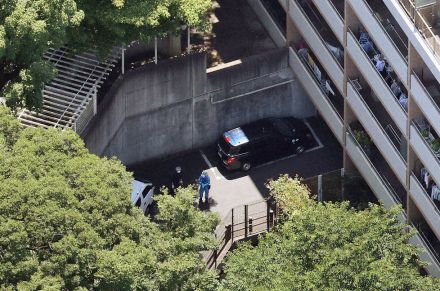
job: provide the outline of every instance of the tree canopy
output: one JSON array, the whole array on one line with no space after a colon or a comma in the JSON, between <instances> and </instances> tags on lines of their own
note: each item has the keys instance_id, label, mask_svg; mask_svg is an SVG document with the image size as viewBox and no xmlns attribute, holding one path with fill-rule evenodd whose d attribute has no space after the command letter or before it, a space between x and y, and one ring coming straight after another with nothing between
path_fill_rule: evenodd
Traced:
<instances>
[{"instance_id":1,"label":"tree canopy","mask_svg":"<svg viewBox=\"0 0 440 291\"><path fill-rule=\"evenodd\" d=\"M77 52L94 49L103 57L113 46L129 43L136 40L146 41L155 36L160 36L168 32L174 32L183 25L188 24L194 27L204 27L207 23L206 13L211 6L211 0L53 0L2 0L0 4L0 95L4 95L7 99L8 105L13 108L22 107L37 109L41 106L42 96L41 91L44 83L48 83L56 75L56 71L48 62L43 59L43 53L50 48L58 48L65 45Z\"/></svg>"},{"instance_id":2,"label":"tree canopy","mask_svg":"<svg viewBox=\"0 0 440 291\"><path fill-rule=\"evenodd\" d=\"M213 232L218 220L214 214L199 211L194 206L194 189L188 188L179 190L175 198L168 195L157 196L159 213L154 221L144 216L139 209L133 206L130 199L132 177L120 162L114 159L100 158L89 153L84 147L82 140L73 132L30 128L22 129L8 110L0 105L0 289L36 290L40 289L67 290L211 290L217 287L216 274L208 271L200 256L200 251L212 249L216 243Z\"/></svg>"},{"instance_id":3,"label":"tree canopy","mask_svg":"<svg viewBox=\"0 0 440 291\"><path fill-rule=\"evenodd\" d=\"M279 201L284 211L285 216L278 228L259 239L258 246L254 247L247 243L242 244L228 256L225 265L225 279L222 287L227 290L440 290L440 280L420 275L419 269L423 264L415 257L419 250L405 242L411 234L404 231L405 226L399 222L398 217L401 210L397 208L387 210L376 204L360 212L349 207L348 203L319 203L309 198L308 189L297 180L285 176L270 184L271 192Z\"/></svg>"}]
</instances>

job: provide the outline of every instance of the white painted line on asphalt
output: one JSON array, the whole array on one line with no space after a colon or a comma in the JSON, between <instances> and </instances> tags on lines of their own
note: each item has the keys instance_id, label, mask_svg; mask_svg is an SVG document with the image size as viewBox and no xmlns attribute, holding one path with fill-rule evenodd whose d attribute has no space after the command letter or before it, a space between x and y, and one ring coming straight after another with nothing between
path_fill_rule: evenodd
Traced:
<instances>
[{"instance_id":1,"label":"white painted line on asphalt","mask_svg":"<svg viewBox=\"0 0 440 291\"><path fill-rule=\"evenodd\" d=\"M324 146L309 123L305 120L304 121L304 122L310 130L315 140L318 144L317 146L304 151L304 153L307 153L323 148ZM289 159L294 157L298 155L299 154L293 154L276 160L270 161L268 162L254 167L254 169L273 164L277 162Z\"/></svg>"},{"instance_id":2,"label":"white painted line on asphalt","mask_svg":"<svg viewBox=\"0 0 440 291\"><path fill-rule=\"evenodd\" d=\"M222 178L216 173L215 169L207 157L202 150L199 150L200 153L205 162L214 175L216 179L216 180L220 180Z\"/></svg>"},{"instance_id":3,"label":"white painted line on asphalt","mask_svg":"<svg viewBox=\"0 0 440 291\"><path fill-rule=\"evenodd\" d=\"M319 146L323 147L323 144L322 143L309 123L307 122L309 121L304 120L304 122L311 132L314 138L317 142Z\"/></svg>"},{"instance_id":4,"label":"white painted line on asphalt","mask_svg":"<svg viewBox=\"0 0 440 291\"><path fill-rule=\"evenodd\" d=\"M206 155L204 154L202 150L199 150L200 153L205 162L210 169L213 168L213 167Z\"/></svg>"}]
</instances>

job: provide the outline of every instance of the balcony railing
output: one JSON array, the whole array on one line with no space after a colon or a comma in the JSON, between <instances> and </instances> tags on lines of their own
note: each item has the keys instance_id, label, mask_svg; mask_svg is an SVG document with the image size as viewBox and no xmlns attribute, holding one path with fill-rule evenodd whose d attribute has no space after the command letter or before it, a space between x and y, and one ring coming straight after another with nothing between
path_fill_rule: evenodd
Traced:
<instances>
[{"instance_id":1,"label":"balcony railing","mask_svg":"<svg viewBox=\"0 0 440 291\"><path fill-rule=\"evenodd\" d=\"M379 178L381 182L382 186L383 184L387 190L390 197L394 202L394 204L398 204L402 205L402 201L401 197L400 197L386 178L376 167L371 160L369 156L370 155L365 152L365 149L359 142L356 138L355 135L350 127L347 127L347 132L355 142L356 145L360 151L361 151L369 165L375 172ZM386 193L382 193L382 195L384 194Z\"/></svg>"},{"instance_id":2,"label":"balcony railing","mask_svg":"<svg viewBox=\"0 0 440 291\"><path fill-rule=\"evenodd\" d=\"M395 96L391 90L391 89L387 82L381 74L377 70L375 65L373 61L370 57L359 44L359 40L350 28L348 28L348 32L352 35L363 54L368 60L373 69L375 70L380 77L379 77L389 92L399 104L399 107L404 111L406 116L407 110L402 104L401 104L397 98L397 96ZM387 77L390 78L398 83L402 83L401 82L396 80L397 79L390 75ZM381 54L379 51L375 50L375 54ZM400 86L400 87L404 89L404 86ZM408 96L407 93L406 96Z\"/></svg>"},{"instance_id":3,"label":"balcony railing","mask_svg":"<svg viewBox=\"0 0 440 291\"><path fill-rule=\"evenodd\" d=\"M328 45L328 43L321 34L319 30L315 25L304 8L301 4L299 0L293 0L297 5L304 16L313 29L315 34L319 37L321 43L325 45L330 54L334 60L338 65L341 71L343 69L344 64L344 60L343 51L340 59L336 58L335 54L330 49ZM319 18L321 16L315 15L315 17ZM312 9L310 6L310 10Z\"/></svg>"},{"instance_id":4,"label":"balcony railing","mask_svg":"<svg viewBox=\"0 0 440 291\"><path fill-rule=\"evenodd\" d=\"M415 182L417 187L419 190L419 192L423 192L424 195L428 198L430 206L434 209L435 213L440 217L440 209L433 200L431 196L427 191L424 185L422 185L422 181L421 181L419 176L417 175L412 171L411 180Z\"/></svg>"},{"instance_id":5,"label":"balcony railing","mask_svg":"<svg viewBox=\"0 0 440 291\"><path fill-rule=\"evenodd\" d=\"M370 116L371 115L372 117L374 122L382 133L383 135L387 136L393 146L395 151L399 153L399 156L404 163L406 158L405 156L404 156L400 150L401 145L402 141L402 137L398 136L397 132L391 124L388 124L386 127L388 130L385 129L379 119L377 115L373 111L367 103L365 93L360 92L356 85L353 82L353 80L349 79L350 84L353 89L358 95L359 96L362 103L367 110Z\"/></svg>"},{"instance_id":6,"label":"balcony railing","mask_svg":"<svg viewBox=\"0 0 440 291\"><path fill-rule=\"evenodd\" d=\"M407 128L407 115L404 109L392 91L390 87L379 73L376 68L367 55L350 29L348 30L347 41L347 49L351 57L359 71L371 86L375 94L379 99L383 106L391 117L402 133L406 134Z\"/></svg>"},{"instance_id":7,"label":"balcony railing","mask_svg":"<svg viewBox=\"0 0 440 291\"><path fill-rule=\"evenodd\" d=\"M391 36L385 28L382 22L378 17L376 12L372 9L371 4L367 2L369 1L363 0L362 0L368 8L369 9L371 14L375 17L376 20L379 24L382 30L386 35L391 42L395 49L403 60L407 63L407 59L406 55L408 51L408 47L406 43L401 39L400 35L399 35L396 30L396 36L400 42L401 45L405 48L405 52L402 52L400 47L396 44L395 39L391 37Z\"/></svg>"},{"instance_id":8,"label":"balcony railing","mask_svg":"<svg viewBox=\"0 0 440 291\"><path fill-rule=\"evenodd\" d=\"M437 111L440 112L440 88L434 88L439 91L439 96L438 94L437 98L434 98L430 91L428 89L426 83L422 81L418 74L414 71L412 71L412 74L420 84L426 94L427 95L428 95L432 103L433 104L428 104L434 106ZM437 82L436 80L435 82Z\"/></svg>"},{"instance_id":9,"label":"balcony railing","mask_svg":"<svg viewBox=\"0 0 440 291\"><path fill-rule=\"evenodd\" d=\"M414 127L420 136L422 137L425 144L429 149L434 157L436 157L437 160L440 165L440 138L436 137L433 135L427 122L421 122L425 119L415 119L411 122L414 126Z\"/></svg>"},{"instance_id":10,"label":"balcony railing","mask_svg":"<svg viewBox=\"0 0 440 291\"><path fill-rule=\"evenodd\" d=\"M344 88L343 70L341 65L330 50L313 24L308 16L297 1L291 0L290 3L289 13L296 25L308 47L313 51L314 55L319 62L319 66L325 68L326 74L340 92L342 92Z\"/></svg>"},{"instance_id":11,"label":"balcony railing","mask_svg":"<svg viewBox=\"0 0 440 291\"><path fill-rule=\"evenodd\" d=\"M427 234L426 233L420 223L416 223L418 224L412 224L412 225L417 231L417 233L420 237L424 247L429 252L432 257L434 261L432 262L437 265L435 266L440 269L440 255L439 251L440 251L438 247L436 248L430 241Z\"/></svg>"},{"instance_id":12,"label":"balcony railing","mask_svg":"<svg viewBox=\"0 0 440 291\"><path fill-rule=\"evenodd\" d=\"M435 33L433 32L432 27L425 19L422 15L417 9L414 4L412 0L399 0L399 2L404 9L407 14L418 30L420 34L424 39L431 51L434 55L440 62L440 41Z\"/></svg>"},{"instance_id":13,"label":"balcony railing","mask_svg":"<svg viewBox=\"0 0 440 291\"><path fill-rule=\"evenodd\" d=\"M313 57L309 54L307 59L295 49L293 48L294 52L296 53L303 64L309 73L313 78L328 101L331 105L333 109L337 114L340 119L342 119L343 111L343 103L342 105L343 100L340 100L341 104L338 106L333 99L329 97L329 93L326 87L329 85L328 80L325 80L325 78L322 78L322 71L320 69L316 64L316 62ZM334 97L337 98L343 98L339 94L335 94ZM319 75L321 78L318 78Z\"/></svg>"},{"instance_id":14,"label":"balcony railing","mask_svg":"<svg viewBox=\"0 0 440 291\"><path fill-rule=\"evenodd\" d=\"M330 0L332 1L328 1L333 8L338 14L342 21L344 19L345 9L344 5L344 1L339 1L339 2L336 0ZM319 0L317 1L321 1L323 0Z\"/></svg>"}]
</instances>

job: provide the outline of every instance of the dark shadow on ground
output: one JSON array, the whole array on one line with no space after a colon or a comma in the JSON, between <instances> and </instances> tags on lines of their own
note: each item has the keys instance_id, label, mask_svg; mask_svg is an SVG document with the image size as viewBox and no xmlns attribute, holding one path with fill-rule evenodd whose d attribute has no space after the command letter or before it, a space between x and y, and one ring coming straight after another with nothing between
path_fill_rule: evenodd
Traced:
<instances>
[{"instance_id":1,"label":"dark shadow on ground","mask_svg":"<svg viewBox=\"0 0 440 291\"><path fill-rule=\"evenodd\" d=\"M205 148L201 149L213 167L217 166L220 173L228 180L234 180L248 175L257 188L263 198L269 193L266 184L269 180L278 178L280 175L285 174L307 178L342 168L342 148L325 123L321 118L309 118L307 120L324 146L323 148L306 153L270 164L254 168L247 172L229 172L220 166L215 144ZM199 150L195 150L177 155L168 159L164 159L141 164L130 168L136 178L149 179L156 187L157 194L161 186L170 187L171 181L171 176L175 167L179 165L182 169L184 186L195 184L202 171L207 169L207 165Z\"/></svg>"}]
</instances>

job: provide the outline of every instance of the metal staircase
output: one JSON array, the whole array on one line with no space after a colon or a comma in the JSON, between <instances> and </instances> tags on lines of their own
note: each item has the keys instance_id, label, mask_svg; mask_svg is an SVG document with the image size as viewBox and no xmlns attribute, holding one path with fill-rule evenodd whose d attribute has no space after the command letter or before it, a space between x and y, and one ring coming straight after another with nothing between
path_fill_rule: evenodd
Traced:
<instances>
[{"instance_id":1,"label":"metal staircase","mask_svg":"<svg viewBox=\"0 0 440 291\"><path fill-rule=\"evenodd\" d=\"M69 49L65 48L59 49L50 49L44 54L44 58L53 64L59 74L53 79L51 83L44 86L43 93L43 103L39 112L24 109L19 112L18 118L23 125L34 127L41 126L47 128L51 127L56 128L66 129L70 128L80 133L84 130L87 124L96 113L97 109L97 91L104 82L120 57L121 48L115 48L105 62L100 62L95 54L87 52L77 55L73 55Z\"/></svg>"}]
</instances>

